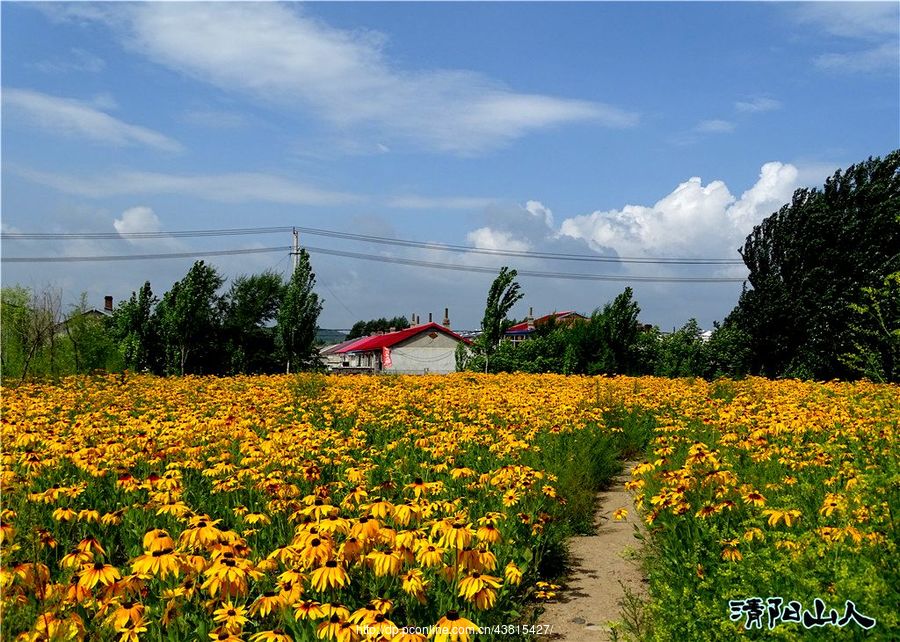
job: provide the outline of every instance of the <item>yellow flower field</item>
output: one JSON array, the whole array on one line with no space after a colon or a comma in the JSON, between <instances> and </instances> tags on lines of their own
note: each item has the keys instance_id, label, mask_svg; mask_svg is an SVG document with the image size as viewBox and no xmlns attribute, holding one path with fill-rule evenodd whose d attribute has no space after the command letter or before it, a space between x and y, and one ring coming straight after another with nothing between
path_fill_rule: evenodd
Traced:
<instances>
[{"instance_id":1,"label":"yellow flower field","mask_svg":"<svg viewBox=\"0 0 900 642\"><path fill-rule=\"evenodd\" d=\"M867 635L898 624L896 613L898 478L896 440L900 393L890 386L765 381L721 382L633 378L460 374L424 377L86 377L3 389L1 553L3 637L33 640L393 640L510 639L495 627L532 620L535 601L551 597L566 535L591 527L593 490L616 474L621 457L646 457L631 482L650 530L647 565L653 600L647 637L698 639L743 635L742 623L729 617L729 600L768 594L809 603L818 596L836 608L848 600L879 623ZM786 623L773 631L784 639L801 639L809 630ZM671 614L688 599L698 604L690 613ZM849 629L819 629L819 638L846 633Z\"/></svg>"}]
</instances>

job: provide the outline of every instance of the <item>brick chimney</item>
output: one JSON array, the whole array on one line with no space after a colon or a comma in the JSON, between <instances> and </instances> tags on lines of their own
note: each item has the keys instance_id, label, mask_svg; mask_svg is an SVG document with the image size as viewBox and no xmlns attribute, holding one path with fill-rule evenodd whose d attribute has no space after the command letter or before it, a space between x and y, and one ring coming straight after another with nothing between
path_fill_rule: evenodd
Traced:
<instances>
[{"instance_id":1,"label":"brick chimney","mask_svg":"<svg viewBox=\"0 0 900 642\"><path fill-rule=\"evenodd\" d=\"M450 327L449 310L449 308L445 308L445 312L443 322L442 320L442 325L447 328L449 329Z\"/></svg>"},{"instance_id":2,"label":"brick chimney","mask_svg":"<svg viewBox=\"0 0 900 642\"><path fill-rule=\"evenodd\" d=\"M429 311L428 318L428 322L429 324L433 322L432 315L431 311L430 313Z\"/></svg>"},{"instance_id":3,"label":"brick chimney","mask_svg":"<svg viewBox=\"0 0 900 642\"><path fill-rule=\"evenodd\" d=\"M104 298L104 310L108 312L113 312L113 297L110 295L106 295Z\"/></svg>"},{"instance_id":4,"label":"brick chimney","mask_svg":"<svg viewBox=\"0 0 900 642\"><path fill-rule=\"evenodd\" d=\"M529 306L529 310L528 315L525 320L528 328L533 329L534 327L533 308Z\"/></svg>"}]
</instances>

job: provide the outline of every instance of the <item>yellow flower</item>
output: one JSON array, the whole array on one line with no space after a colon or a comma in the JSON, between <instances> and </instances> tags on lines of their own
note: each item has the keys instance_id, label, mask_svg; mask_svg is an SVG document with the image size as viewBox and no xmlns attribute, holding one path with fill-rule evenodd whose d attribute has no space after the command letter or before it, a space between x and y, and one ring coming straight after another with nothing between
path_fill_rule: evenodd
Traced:
<instances>
[{"instance_id":1,"label":"yellow flower","mask_svg":"<svg viewBox=\"0 0 900 642\"><path fill-rule=\"evenodd\" d=\"M115 567L101 562L97 562L83 566L80 574L79 585L90 590L99 583L106 587L122 577L119 572Z\"/></svg>"},{"instance_id":2,"label":"yellow flower","mask_svg":"<svg viewBox=\"0 0 900 642\"><path fill-rule=\"evenodd\" d=\"M485 588L499 589L501 583L499 578L488 575L484 575L477 572L473 572L462 580L459 585L459 596L464 598L470 600L480 591Z\"/></svg>"},{"instance_id":3,"label":"yellow flower","mask_svg":"<svg viewBox=\"0 0 900 642\"><path fill-rule=\"evenodd\" d=\"M624 521L628 515L628 511L625 507L616 509L613 513L613 519L617 521Z\"/></svg>"},{"instance_id":4,"label":"yellow flower","mask_svg":"<svg viewBox=\"0 0 900 642\"><path fill-rule=\"evenodd\" d=\"M434 642L467 642L475 636L477 636L478 630L478 625L462 616L455 610L449 610L435 625L433 631Z\"/></svg>"},{"instance_id":5,"label":"yellow flower","mask_svg":"<svg viewBox=\"0 0 900 642\"><path fill-rule=\"evenodd\" d=\"M507 583L512 585L517 586L521 583L523 576L522 570L513 562L509 562L506 566L504 572L505 579Z\"/></svg>"},{"instance_id":6,"label":"yellow flower","mask_svg":"<svg viewBox=\"0 0 900 642\"><path fill-rule=\"evenodd\" d=\"M249 621L245 615L246 611L245 607L239 606L235 606L232 602L227 601L218 609L214 610L214 621L221 623L224 628L230 632L234 632L238 631Z\"/></svg>"},{"instance_id":7,"label":"yellow flower","mask_svg":"<svg viewBox=\"0 0 900 642\"><path fill-rule=\"evenodd\" d=\"M258 597L251 605L249 609L249 615L254 616L258 615L264 617L273 612L280 610L285 604L283 597L279 594L273 591L269 591Z\"/></svg>"},{"instance_id":8,"label":"yellow flower","mask_svg":"<svg viewBox=\"0 0 900 642\"><path fill-rule=\"evenodd\" d=\"M349 583L349 578L343 566L334 560L330 560L323 565L312 572L311 579L311 584L314 589L318 591L324 591L330 588L341 588Z\"/></svg>"}]
</instances>

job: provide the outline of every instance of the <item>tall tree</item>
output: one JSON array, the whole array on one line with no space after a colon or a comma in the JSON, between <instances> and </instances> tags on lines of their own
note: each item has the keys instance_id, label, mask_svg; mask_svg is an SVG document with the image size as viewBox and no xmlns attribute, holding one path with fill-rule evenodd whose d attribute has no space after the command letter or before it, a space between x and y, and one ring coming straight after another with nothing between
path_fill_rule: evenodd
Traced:
<instances>
[{"instance_id":1,"label":"tall tree","mask_svg":"<svg viewBox=\"0 0 900 642\"><path fill-rule=\"evenodd\" d=\"M117 365L118 359L113 359L116 349L115 341L111 332L112 320L108 317L98 315L91 311L86 293L82 293L80 300L63 324L66 336L69 340L73 365L75 373L87 373L97 370L108 369Z\"/></svg>"},{"instance_id":2,"label":"tall tree","mask_svg":"<svg viewBox=\"0 0 900 642\"><path fill-rule=\"evenodd\" d=\"M390 319L383 317L366 321L362 320L356 322L351 328L346 338L352 339L369 335L378 332L387 332L392 328L395 330L402 330L410 327L410 322L406 317L399 315Z\"/></svg>"},{"instance_id":3,"label":"tall tree","mask_svg":"<svg viewBox=\"0 0 900 642\"><path fill-rule=\"evenodd\" d=\"M486 355L492 354L499 344L503 330L503 323L506 319L509 311L525 295L520 290L520 285L516 280L517 270L503 266L491 286L488 293L484 315L481 326L482 330L480 338L481 345Z\"/></svg>"},{"instance_id":4,"label":"tall tree","mask_svg":"<svg viewBox=\"0 0 900 642\"><path fill-rule=\"evenodd\" d=\"M159 300L153 295L150 282L146 281L138 292L133 292L129 300L120 303L113 315L113 329L126 368L138 372L154 370L158 362L159 336L158 318L154 314L154 307Z\"/></svg>"},{"instance_id":5,"label":"tall tree","mask_svg":"<svg viewBox=\"0 0 900 642\"><path fill-rule=\"evenodd\" d=\"M284 358L287 372L318 368L320 364L318 353L315 347L315 340L318 317L322 309L322 302L314 291L316 278L312 270L308 252L301 248L299 252L298 263L287 285L277 317L276 335Z\"/></svg>"},{"instance_id":6,"label":"tall tree","mask_svg":"<svg viewBox=\"0 0 900 642\"><path fill-rule=\"evenodd\" d=\"M284 295L285 288L281 275L271 271L267 271L260 274L239 276L232 282L230 290L222 299L223 337L228 362L222 364L223 368L232 374L242 372L273 372L275 365L275 330L272 324L276 317Z\"/></svg>"},{"instance_id":7,"label":"tall tree","mask_svg":"<svg viewBox=\"0 0 900 642\"><path fill-rule=\"evenodd\" d=\"M182 280L174 284L157 306L155 310L166 351L167 371L183 374L188 371L198 371L202 358L211 347L218 331L219 321L217 292L224 281L214 267L206 265L203 261L196 261ZM189 358L193 359L189 365Z\"/></svg>"},{"instance_id":8,"label":"tall tree","mask_svg":"<svg viewBox=\"0 0 900 642\"><path fill-rule=\"evenodd\" d=\"M856 372L842 357L854 351L854 305L864 305L865 288L879 288L887 276L900 268L900 149L883 158L873 158L835 173L821 189L799 189L790 202L753 229L740 253L749 270L748 282L752 288L745 289L731 318L750 339L752 351L751 372L771 376L794 376L824 378L855 376Z\"/></svg>"}]
</instances>

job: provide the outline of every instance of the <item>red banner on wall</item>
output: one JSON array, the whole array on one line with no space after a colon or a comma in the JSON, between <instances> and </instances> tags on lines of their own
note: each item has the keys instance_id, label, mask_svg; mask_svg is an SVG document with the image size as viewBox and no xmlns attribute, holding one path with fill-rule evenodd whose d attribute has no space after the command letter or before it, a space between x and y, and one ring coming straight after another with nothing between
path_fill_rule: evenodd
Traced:
<instances>
[{"instance_id":1,"label":"red banner on wall","mask_svg":"<svg viewBox=\"0 0 900 642\"><path fill-rule=\"evenodd\" d=\"M382 347L382 368L390 368L392 364L390 349L387 347Z\"/></svg>"}]
</instances>

